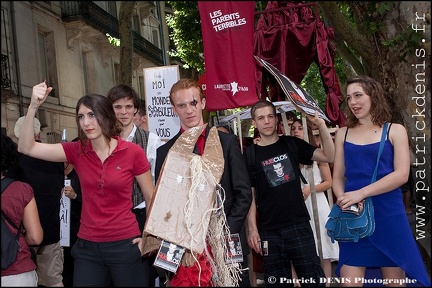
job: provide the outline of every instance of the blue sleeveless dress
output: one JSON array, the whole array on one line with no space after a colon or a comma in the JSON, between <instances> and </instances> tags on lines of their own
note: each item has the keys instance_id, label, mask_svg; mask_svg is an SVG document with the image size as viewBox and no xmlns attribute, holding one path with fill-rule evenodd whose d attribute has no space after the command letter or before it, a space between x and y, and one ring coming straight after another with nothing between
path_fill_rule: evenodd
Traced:
<instances>
[{"instance_id":1,"label":"blue sleeveless dress","mask_svg":"<svg viewBox=\"0 0 432 288\"><path fill-rule=\"evenodd\" d=\"M403 203L401 189L397 189L372 197L374 208L376 227L374 233L370 237L361 239L356 243L350 242L339 242L340 254L338 265L336 269L336 275L340 276L340 269L343 264L370 268L379 267L401 267L406 273L406 277L410 279L416 279L416 283L431 287L427 272L406 215ZM354 191L370 184L375 165L380 142L364 145L358 145L344 141L345 173L346 180L345 191ZM378 168L377 181L394 170L393 162L394 154L393 146L390 141L386 139Z\"/></svg>"}]
</instances>

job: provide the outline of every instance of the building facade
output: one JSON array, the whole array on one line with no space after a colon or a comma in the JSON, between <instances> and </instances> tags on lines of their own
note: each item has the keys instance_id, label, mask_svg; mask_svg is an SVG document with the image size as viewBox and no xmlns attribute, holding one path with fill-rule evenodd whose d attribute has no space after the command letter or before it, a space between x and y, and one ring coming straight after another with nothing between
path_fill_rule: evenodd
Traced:
<instances>
[{"instance_id":1,"label":"building facade","mask_svg":"<svg viewBox=\"0 0 432 288\"><path fill-rule=\"evenodd\" d=\"M62 130L66 129L69 142L78 135L75 117L75 107L78 99L89 92L106 95L110 88L119 83L120 47L113 45L110 41L110 37L119 38L119 13L121 1L85 1L1 1L1 124L2 132L14 139L13 128L18 118L25 115L28 107L33 86L45 80L54 88L47 100L41 106L37 114L42 126L41 142L52 143L60 142ZM145 100L143 68L181 64L172 60L166 51L170 50L169 34L165 19L166 13L173 13L165 1L136 1L134 12L132 17L133 35L132 85L143 99Z\"/></svg>"}]
</instances>

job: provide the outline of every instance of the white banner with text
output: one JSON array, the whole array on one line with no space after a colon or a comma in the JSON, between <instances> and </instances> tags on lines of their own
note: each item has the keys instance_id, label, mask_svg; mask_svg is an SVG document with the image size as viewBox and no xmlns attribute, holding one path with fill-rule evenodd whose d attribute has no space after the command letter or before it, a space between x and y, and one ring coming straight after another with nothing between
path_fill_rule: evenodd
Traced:
<instances>
[{"instance_id":1,"label":"white banner with text","mask_svg":"<svg viewBox=\"0 0 432 288\"><path fill-rule=\"evenodd\" d=\"M180 128L180 124L179 117L175 114L169 99L169 93L171 88L180 78L179 69L179 65L172 65L170 66L166 66L146 68L143 68L145 88L145 99L149 130L159 136L163 141L167 141L179 132Z\"/></svg>"}]
</instances>

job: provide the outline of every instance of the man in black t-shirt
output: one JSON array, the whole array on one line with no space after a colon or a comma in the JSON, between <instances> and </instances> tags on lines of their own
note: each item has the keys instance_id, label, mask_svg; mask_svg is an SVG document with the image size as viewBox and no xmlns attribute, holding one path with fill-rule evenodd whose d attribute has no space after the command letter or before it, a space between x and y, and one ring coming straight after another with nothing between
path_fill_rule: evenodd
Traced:
<instances>
[{"instance_id":1,"label":"man in black t-shirt","mask_svg":"<svg viewBox=\"0 0 432 288\"><path fill-rule=\"evenodd\" d=\"M317 253L313 233L309 222L310 218L303 197L300 183L299 164L311 165L313 161L326 162L332 162L334 158L334 146L324 121L317 116L308 118L319 127L322 146L321 150L298 138L289 136L277 136L277 119L275 107L270 101L260 100L251 108L252 123L260 135L260 141L246 148L245 155L247 163L254 163L248 167L254 198L247 218L248 230L248 243L251 248L262 255L262 244L266 242L268 253L263 257L264 277L267 286L292 286L293 282L291 271L291 262L294 266L301 286L306 287L325 286L322 280L325 276L320 263L320 259ZM253 159L247 159L248 155L255 155ZM254 149L254 154L249 150ZM252 181L254 176L256 181Z\"/></svg>"},{"instance_id":2,"label":"man in black t-shirt","mask_svg":"<svg viewBox=\"0 0 432 288\"><path fill-rule=\"evenodd\" d=\"M18 180L28 183L33 189L42 228L44 232L43 241L39 246L35 247L37 264L38 285L49 287L63 287L63 279L62 275L64 260L64 253L63 248L60 244L60 201L64 184L64 162L52 162L38 159L25 155L20 156L19 165L16 176ZM18 139L25 116L22 116L16 123L14 129L14 134ZM40 136L40 123L35 117L34 132L35 137Z\"/></svg>"}]
</instances>

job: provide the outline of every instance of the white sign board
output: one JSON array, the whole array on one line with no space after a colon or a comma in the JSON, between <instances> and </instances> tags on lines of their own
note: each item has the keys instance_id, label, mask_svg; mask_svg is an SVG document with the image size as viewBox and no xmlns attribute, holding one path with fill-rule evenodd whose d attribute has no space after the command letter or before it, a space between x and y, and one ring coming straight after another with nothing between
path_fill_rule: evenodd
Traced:
<instances>
[{"instance_id":1,"label":"white sign board","mask_svg":"<svg viewBox=\"0 0 432 288\"><path fill-rule=\"evenodd\" d=\"M70 223L71 203L71 199L67 197L62 192L62 196L60 200L60 245L64 247L70 247Z\"/></svg>"},{"instance_id":2,"label":"white sign board","mask_svg":"<svg viewBox=\"0 0 432 288\"><path fill-rule=\"evenodd\" d=\"M144 78L146 100L145 98L149 130L159 136L164 142L170 139L180 131L180 122L178 116L175 114L169 99L169 92L173 84L174 84L180 79L179 69L179 65L173 65L169 66L165 66L148 68L143 68Z\"/></svg>"}]
</instances>

